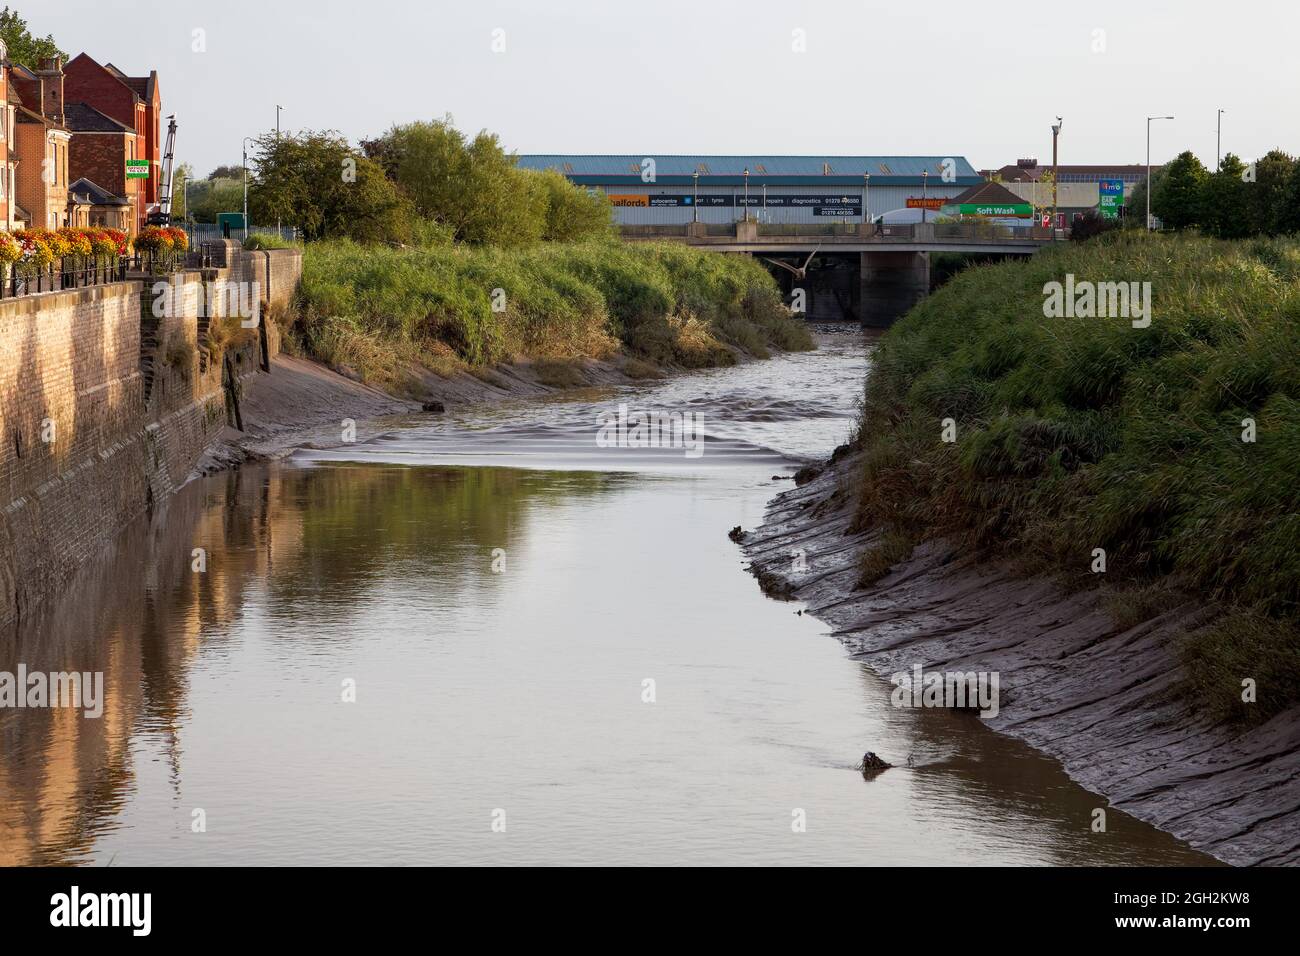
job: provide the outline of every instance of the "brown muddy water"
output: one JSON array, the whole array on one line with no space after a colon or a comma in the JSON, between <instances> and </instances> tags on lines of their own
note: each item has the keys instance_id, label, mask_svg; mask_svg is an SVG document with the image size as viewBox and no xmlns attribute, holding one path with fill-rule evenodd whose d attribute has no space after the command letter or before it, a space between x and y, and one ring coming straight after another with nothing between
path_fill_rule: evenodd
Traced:
<instances>
[{"instance_id":1,"label":"brown muddy water","mask_svg":"<svg viewBox=\"0 0 1300 956\"><path fill-rule=\"evenodd\" d=\"M62 708L0 710L0 863L197 864L737 863L741 864L1180 864L1212 862L1169 836L1112 810L1105 833L1091 833L1092 811L1106 802L1072 783L1054 762L984 728L977 716L892 707L889 684L849 657L822 624L762 595L726 532L737 524L751 529L803 457L823 456L849 434L871 345L854 326L822 327L820 351L643 385L398 423L384 439L197 480L85 568L60 601L0 636L0 671L103 671L103 716ZM597 416L624 401L633 409L701 412L708 437L703 454L596 446ZM899 765L867 781L853 768L866 749ZM206 550L206 571L193 571L196 548Z\"/></svg>"}]
</instances>

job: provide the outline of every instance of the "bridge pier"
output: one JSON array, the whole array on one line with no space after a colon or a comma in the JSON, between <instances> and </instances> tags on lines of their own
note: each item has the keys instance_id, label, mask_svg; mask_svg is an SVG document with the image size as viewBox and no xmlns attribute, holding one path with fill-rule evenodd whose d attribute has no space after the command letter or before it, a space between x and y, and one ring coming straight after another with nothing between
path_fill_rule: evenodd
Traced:
<instances>
[{"instance_id":1,"label":"bridge pier","mask_svg":"<svg viewBox=\"0 0 1300 956\"><path fill-rule=\"evenodd\" d=\"M928 294L930 281L930 261L928 252L882 251L860 252L860 319L863 325L873 327L887 327Z\"/></svg>"}]
</instances>

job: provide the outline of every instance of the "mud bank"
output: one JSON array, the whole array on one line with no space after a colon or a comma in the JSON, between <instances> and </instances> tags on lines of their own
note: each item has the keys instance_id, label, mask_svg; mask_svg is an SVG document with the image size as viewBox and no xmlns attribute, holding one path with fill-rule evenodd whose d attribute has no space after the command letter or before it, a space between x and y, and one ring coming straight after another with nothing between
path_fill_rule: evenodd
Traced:
<instances>
[{"instance_id":1,"label":"mud bank","mask_svg":"<svg viewBox=\"0 0 1300 956\"><path fill-rule=\"evenodd\" d=\"M1103 605L1103 592L1067 593L1050 580L1016 575L1006 563L961 554L939 542L927 542L873 586L855 592L858 556L872 533L850 534L852 456L836 462L807 484L778 495L769 506L763 526L743 537L743 548L770 594L787 589L828 625L854 656L884 676L913 669L998 672L1001 684L1000 713L983 722L1060 760L1069 775L1116 806L1235 866L1300 864L1300 707L1287 710L1260 727L1246 730L1211 723L1174 690L1180 673L1177 640L1207 613L1199 606L1180 607L1129 629L1117 629ZM791 551L803 550L805 570L795 571Z\"/></svg>"},{"instance_id":2,"label":"mud bank","mask_svg":"<svg viewBox=\"0 0 1300 956\"><path fill-rule=\"evenodd\" d=\"M281 354L272 361L271 373L245 379L241 401L244 432L227 427L198 463L193 476L207 475L249 460L271 460L283 457L302 447L329 448L344 444L343 422L354 422L355 441L363 442L393 428L398 417L441 413L424 409L435 402L445 410L477 404L543 396L563 389L544 380L554 373L544 364L522 362L444 378L428 372L421 382L422 401L403 399L345 376L316 361ZM634 380L624 369L624 360L583 360L566 363L567 387L587 387L628 383Z\"/></svg>"}]
</instances>

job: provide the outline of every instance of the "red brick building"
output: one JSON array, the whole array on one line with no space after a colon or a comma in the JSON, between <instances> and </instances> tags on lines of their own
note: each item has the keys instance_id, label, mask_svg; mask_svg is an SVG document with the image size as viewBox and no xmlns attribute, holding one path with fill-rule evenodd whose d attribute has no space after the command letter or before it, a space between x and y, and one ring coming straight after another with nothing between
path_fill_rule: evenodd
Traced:
<instances>
[{"instance_id":1,"label":"red brick building","mask_svg":"<svg viewBox=\"0 0 1300 956\"><path fill-rule=\"evenodd\" d=\"M111 64L102 65L83 52L64 67L64 98L67 103L83 104L99 114L134 132L135 140L121 140L127 153L120 168L125 171L125 158L149 160L149 175L147 179L127 180L133 189L121 189L101 179L93 172L77 166L77 158L99 150L102 145L75 147L71 170L73 179L86 178L118 196L135 199L135 231L143 227L150 207L158 203L161 172L161 148L160 131L161 109L160 94L156 70L145 77L129 76ZM108 132L108 130L74 130L75 136Z\"/></svg>"}]
</instances>

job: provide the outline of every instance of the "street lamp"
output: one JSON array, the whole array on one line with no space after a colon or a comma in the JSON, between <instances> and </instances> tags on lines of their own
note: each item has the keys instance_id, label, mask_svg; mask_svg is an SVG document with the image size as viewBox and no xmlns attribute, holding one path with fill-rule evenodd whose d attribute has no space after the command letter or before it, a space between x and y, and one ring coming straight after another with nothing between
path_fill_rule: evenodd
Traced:
<instances>
[{"instance_id":1,"label":"street lamp","mask_svg":"<svg viewBox=\"0 0 1300 956\"><path fill-rule=\"evenodd\" d=\"M1216 173L1220 171L1221 159L1221 119L1226 110L1219 108L1217 112L1216 137Z\"/></svg>"},{"instance_id":2,"label":"street lamp","mask_svg":"<svg viewBox=\"0 0 1300 956\"><path fill-rule=\"evenodd\" d=\"M928 174L928 168L922 173L923 183L922 210L922 223L927 223Z\"/></svg>"},{"instance_id":3,"label":"street lamp","mask_svg":"<svg viewBox=\"0 0 1300 956\"><path fill-rule=\"evenodd\" d=\"M1053 234L1054 238L1058 219L1058 187L1059 177L1058 154L1058 139L1063 123L1062 116L1056 116L1057 123L1052 126L1053 140L1053 204L1052 223Z\"/></svg>"},{"instance_id":4,"label":"street lamp","mask_svg":"<svg viewBox=\"0 0 1300 956\"><path fill-rule=\"evenodd\" d=\"M869 182L870 176L869 172L864 172L863 205L863 219L864 223L870 223L871 219L869 211Z\"/></svg>"},{"instance_id":5,"label":"street lamp","mask_svg":"<svg viewBox=\"0 0 1300 956\"><path fill-rule=\"evenodd\" d=\"M247 144L253 137L243 137L242 146L243 186L243 221L244 239L247 240L248 236L248 191Z\"/></svg>"},{"instance_id":6,"label":"street lamp","mask_svg":"<svg viewBox=\"0 0 1300 956\"><path fill-rule=\"evenodd\" d=\"M747 166L743 171L744 183L744 197L743 201L744 207L744 221L748 223L748 184L749 170Z\"/></svg>"},{"instance_id":7,"label":"street lamp","mask_svg":"<svg viewBox=\"0 0 1300 956\"><path fill-rule=\"evenodd\" d=\"M1147 168L1146 185L1146 231L1151 231L1152 225L1150 208L1151 204L1151 173L1150 150L1150 130L1151 122L1155 120L1173 120L1175 116L1147 116L1147 151L1146 164Z\"/></svg>"},{"instance_id":8,"label":"street lamp","mask_svg":"<svg viewBox=\"0 0 1300 956\"><path fill-rule=\"evenodd\" d=\"M697 168L692 174L694 187L693 210L693 222L698 222L698 192L699 172Z\"/></svg>"}]
</instances>

